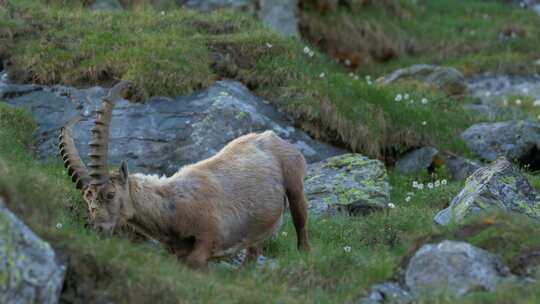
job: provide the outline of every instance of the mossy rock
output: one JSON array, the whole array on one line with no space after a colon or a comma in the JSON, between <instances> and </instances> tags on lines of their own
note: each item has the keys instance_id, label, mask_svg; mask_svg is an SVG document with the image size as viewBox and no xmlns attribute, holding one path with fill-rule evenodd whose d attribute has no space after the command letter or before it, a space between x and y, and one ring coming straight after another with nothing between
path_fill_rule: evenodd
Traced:
<instances>
[{"instance_id":1,"label":"mossy rock","mask_svg":"<svg viewBox=\"0 0 540 304\"><path fill-rule=\"evenodd\" d=\"M534 218L540 218L540 198L537 193L525 177L505 158L500 158L488 166L478 170L467 179L465 186L457 196L452 201L449 207L439 212L434 218L435 222L442 225L446 225L453 221L460 222L470 215L496 208L506 211L521 213Z\"/></svg>"},{"instance_id":2,"label":"mossy rock","mask_svg":"<svg viewBox=\"0 0 540 304\"><path fill-rule=\"evenodd\" d=\"M328 158L327 160L310 165L305 182L305 189L311 211L316 214L322 214L329 211L342 210L352 213L360 213L365 214L375 210L379 210L386 207L390 201L389 194L389 187L387 175L384 164L380 161L371 159L359 154L346 154Z\"/></svg>"},{"instance_id":3,"label":"mossy rock","mask_svg":"<svg viewBox=\"0 0 540 304\"><path fill-rule=\"evenodd\" d=\"M65 267L58 262L55 253L49 244L42 240L12 213L5 207L3 202L0 198L0 303L57 303L63 283Z\"/></svg>"}]
</instances>

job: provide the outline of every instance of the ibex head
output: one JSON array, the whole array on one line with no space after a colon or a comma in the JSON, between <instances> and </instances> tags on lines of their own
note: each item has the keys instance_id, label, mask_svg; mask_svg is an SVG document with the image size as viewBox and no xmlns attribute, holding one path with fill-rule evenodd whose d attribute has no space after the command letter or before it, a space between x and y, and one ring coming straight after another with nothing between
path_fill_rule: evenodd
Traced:
<instances>
[{"instance_id":1,"label":"ibex head","mask_svg":"<svg viewBox=\"0 0 540 304\"><path fill-rule=\"evenodd\" d=\"M72 126L79 121L80 117L73 118L61 131L59 149L66 168L77 188L83 191L83 197L87 204L92 225L96 229L105 233L110 234L132 216L133 211L130 196L127 164L123 162L118 171L110 173L108 169L107 159L108 153L109 130L114 103L121 98L127 99L136 96L134 85L130 82L122 81L111 89L109 93L103 100L102 107L98 110L95 125L91 130L91 137L88 169L80 157L73 140L72 133Z\"/></svg>"}]
</instances>

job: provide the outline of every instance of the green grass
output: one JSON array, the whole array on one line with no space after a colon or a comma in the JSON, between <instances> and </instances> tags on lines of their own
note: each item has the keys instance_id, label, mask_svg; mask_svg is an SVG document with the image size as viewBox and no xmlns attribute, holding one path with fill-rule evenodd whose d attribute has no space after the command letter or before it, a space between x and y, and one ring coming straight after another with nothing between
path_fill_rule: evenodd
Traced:
<instances>
[{"instance_id":1,"label":"green grass","mask_svg":"<svg viewBox=\"0 0 540 304\"><path fill-rule=\"evenodd\" d=\"M352 150L374 157L390 159L397 153L418 146L435 145L444 150L463 152L465 147L457 135L473 121L464 113L459 103L428 87L408 84L384 88L369 85L363 78L356 80L343 68L325 55L315 50L313 58L303 52L305 45L299 41L280 37L264 28L261 23L248 16L230 11L221 11L205 14L187 10L169 10L164 13L151 9L110 12L93 12L76 5L61 9L56 5L44 5L35 0L19 0L0 6L0 57L8 58L12 64L12 77L19 81L52 84L61 83L75 86L108 85L120 79L133 80L148 96L184 94L207 87L216 80L226 78L239 80L260 95L286 109L295 117L302 128L316 137L348 147ZM397 104L394 100L396 94L408 92L418 101L413 105ZM423 96L433 101L424 107L418 102Z\"/></svg>"},{"instance_id":2,"label":"green grass","mask_svg":"<svg viewBox=\"0 0 540 304\"><path fill-rule=\"evenodd\" d=\"M485 71L527 74L537 72L540 68L531 63L540 57L540 52L535 46L540 37L540 20L534 12L510 5L504 1L463 0L453 1L444 0L392 1L366 1L358 0L352 9L341 8L322 12L308 5L303 14L303 23L312 41L319 41L320 46L332 53L339 53L342 58L349 58L353 63L356 57L361 57L359 68L361 73L379 76L400 67L420 62L452 66L469 75ZM509 37L513 31L517 35L512 39L501 39L505 34ZM339 29L348 28L341 35ZM351 29L365 29L364 33ZM359 5L360 2L373 2L369 4ZM311 34L310 28L318 29Z\"/></svg>"},{"instance_id":3,"label":"green grass","mask_svg":"<svg viewBox=\"0 0 540 304\"><path fill-rule=\"evenodd\" d=\"M365 293L369 286L392 278L403 256L422 238L429 236L464 239L498 254L508 261L525 249L540 245L540 229L537 223L520 217L497 215L473 221L472 226L490 222L485 228L457 236L459 231L468 231L457 226L442 229L433 225L432 216L452 199L464 184L454 182L429 190L413 191L412 182L432 183L434 176L403 176L391 171L390 180L392 187L391 197L397 208L365 217L312 217L308 223L313 249L309 255L296 251L294 229L288 218L281 233L267 245L264 254L278 260L278 266L274 269L249 266L237 271L215 268L208 273L191 272L164 251L144 243L133 243L119 236L109 239L102 239L85 227L85 214L80 194L73 187L59 163L41 164L33 160L28 148L31 143L34 124L26 112L0 104L0 193L9 196L8 206L36 232L50 242L69 263L66 287L62 295L63 300L103 301L107 300L119 303L147 303L158 298L164 303L329 303L352 302ZM507 303L510 299L533 304L538 298L538 282L524 287L508 286L494 294L476 293L464 299L472 303L480 299L486 303ZM540 180L537 176L529 176L538 189ZM439 303L453 303L452 299L441 299ZM438 172L438 180L446 177L444 172ZM56 229L56 223L62 223L62 229ZM343 249L347 246L352 247L349 253ZM406 202L407 195L413 199Z\"/></svg>"}]
</instances>

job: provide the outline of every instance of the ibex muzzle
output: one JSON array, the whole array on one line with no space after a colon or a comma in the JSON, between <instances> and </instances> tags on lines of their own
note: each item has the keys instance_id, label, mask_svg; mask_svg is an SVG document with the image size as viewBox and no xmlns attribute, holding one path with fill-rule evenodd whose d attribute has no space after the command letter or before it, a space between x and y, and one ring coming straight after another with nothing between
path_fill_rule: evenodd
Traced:
<instances>
[{"instance_id":1,"label":"ibex muzzle","mask_svg":"<svg viewBox=\"0 0 540 304\"><path fill-rule=\"evenodd\" d=\"M163 178L139 174L129 174L127 165L124 161L117 171L110 173L107 167L107 155L110 123L114 104L119 98L125 98L133 92L133 85L128 82L121 82L110 91L97 115L95 125L92 129L88 169L79 156L72 137L71 128L79 119L71 120L60 132L60 151L68 172L77 188L83 190L93 226L104 233L112 233L117 229L126 225L145 235L160 241L172 252L185 260L191 267L205 267L209 259L229 256L241 249L247 248L251 258L258 256L263 243L277 230L288 201L297 235L298 248L308 250L309 246L307 231L307 207L303 189L303 181L306 170L306 161L299 150L270 131L258 134L248 134L232 141L213 157L182 168L171 177Z\"/></svg>"}]
</instances>

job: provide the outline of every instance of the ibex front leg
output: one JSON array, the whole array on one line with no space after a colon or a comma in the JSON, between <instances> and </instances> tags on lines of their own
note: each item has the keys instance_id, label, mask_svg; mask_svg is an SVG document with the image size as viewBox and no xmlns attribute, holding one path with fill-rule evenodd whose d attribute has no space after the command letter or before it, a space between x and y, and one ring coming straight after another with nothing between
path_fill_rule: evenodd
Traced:
<instances>
[{"instance_id":1,"label":"ibex front leg","mask_svg":"<svg viewBox=\"0 0 540 304\"><path fill-rule=\"evenodd\" d=\"M188 266L194 269L207 270L208 264L207 266L208 260L211 256L216 244L215 236L209 233L208 233L195 237L195 242L192 250L187 256L185 260Z\"/></svg>"}]
</instances>

